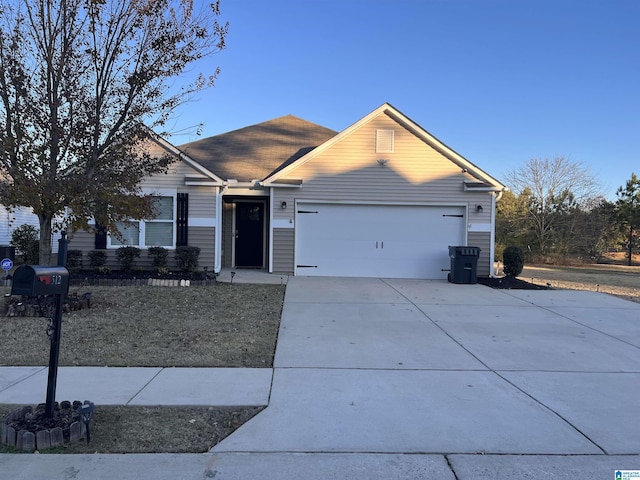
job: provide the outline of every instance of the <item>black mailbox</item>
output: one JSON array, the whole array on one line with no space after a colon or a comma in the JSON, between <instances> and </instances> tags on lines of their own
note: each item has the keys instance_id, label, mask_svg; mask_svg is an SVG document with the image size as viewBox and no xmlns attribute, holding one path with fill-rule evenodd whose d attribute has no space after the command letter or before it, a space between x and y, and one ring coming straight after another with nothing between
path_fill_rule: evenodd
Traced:
<instances>
[{"instance_id":1,"label":"black mailbox","mask_svg":"<svg viewBox=\"0 0 640 480\"><path fill-rule=\"evenodd\" d=\"M55 266L22 265L14 271L12 282L12 295L35 296L44 295L67 294L69 286L69 275L68 271L65 267Z\"/></svg>"}]
</instances>

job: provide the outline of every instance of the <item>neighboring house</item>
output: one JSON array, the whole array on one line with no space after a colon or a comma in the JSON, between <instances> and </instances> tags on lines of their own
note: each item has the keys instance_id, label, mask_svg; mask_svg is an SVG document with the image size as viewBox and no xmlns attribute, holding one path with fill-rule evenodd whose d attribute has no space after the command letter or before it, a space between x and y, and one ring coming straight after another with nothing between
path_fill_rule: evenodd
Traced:
<instances>
[{"instance_id":1,"label":"neighboring house","mask_svg":"<svg viewBox=\"0 0 640 480\"><path fill-rule=\"evenodd\" d=\"M33 226L39 230L39 219L33 212L32 207L17 207L13 209L9 209L0 204L0 245L11 245L11 239L13 231L20 226L25 224ZM59 232L52 235L52 249L53 253L57 253L58 249L58 244L57 240L62 237Z\"/></svg>"},{"instance_id":2,"label":"neighboring house","mask_svg":"<svg viewBox=\"0 0 640 480\"><path fill-rule=\"evenodd\" d=\"M448 245L473 245L481 248L477 275L489 275L494 243L495 204L505 187L500 182L455 152L389 104L385 104L340 133L290 115L176 147L158 138L152 148L155 153L168 152L177 157L166 175L149 177L143 184L144 191L158 195L162 214L154 220L139 223L125 233L126 243L140 246L160 245L172 249L181 244L201 247L200 267L218 272L222 267L266 269L270 272L314 276L346 276L445 279L450 265ZM118 239L78 232L71 239L70 248L115 250L122 244ZM143 253L139 263L149 262Z\"/></svg>"}]
</instances>

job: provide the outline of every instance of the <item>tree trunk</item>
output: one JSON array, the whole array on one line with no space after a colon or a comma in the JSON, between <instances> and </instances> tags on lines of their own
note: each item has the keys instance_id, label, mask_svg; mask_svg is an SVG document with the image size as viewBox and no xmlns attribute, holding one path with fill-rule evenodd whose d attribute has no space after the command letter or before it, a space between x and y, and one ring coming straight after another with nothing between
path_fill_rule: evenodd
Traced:
<instances>
[{"instance_id":1,"label":"tree trunk","mask_svg":"<svg viewBox=\"0 0 640 480\"><path fill-rule=\"evenodd\" d=\"M628 241L628 266L631 266L632 264L633 241L633 231L634 229L632 224L630 227L630 229Z\"/></svg>"},{"instance_id":2,"label":"tree trunk","mask_svg":"<svg viewBox=\"0 0 640 480\"><path fill-rule=\"evenodd\" d=\"M52 215L39 215L40 232L39 247L39 265L50 265L52 246L52 232L51 225L53 217Z\"/></svg>"}]
</instances>

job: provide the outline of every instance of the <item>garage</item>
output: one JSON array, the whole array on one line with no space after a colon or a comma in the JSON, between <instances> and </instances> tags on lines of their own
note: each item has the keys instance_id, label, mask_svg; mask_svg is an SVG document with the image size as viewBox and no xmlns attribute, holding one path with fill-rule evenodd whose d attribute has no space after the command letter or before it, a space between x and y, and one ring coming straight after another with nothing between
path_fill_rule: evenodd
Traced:
<instances>
[{"instance_id":1,"label":"garage","mask_svg":"<svg viewBox=\"0 0 640 480\"><path fill-rule=\"evenodd\" d=\"M448 245L464 245L466 241L465 206L348 204L300 202L296 206L296 222L295 255L296 275L325 276L445 279L449 269Z\"/></svg>"}]
</instances>

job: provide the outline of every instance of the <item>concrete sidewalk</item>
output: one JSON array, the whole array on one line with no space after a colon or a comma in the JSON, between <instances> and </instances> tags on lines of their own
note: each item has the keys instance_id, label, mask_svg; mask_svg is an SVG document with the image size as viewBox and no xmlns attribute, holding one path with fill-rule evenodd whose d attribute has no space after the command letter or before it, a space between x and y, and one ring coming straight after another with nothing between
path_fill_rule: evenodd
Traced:
<instances>
[{"instance_id":1,"label":"concrete sidewalk","mask_svg":"<svg viewBox=\"0 0 640 480\"><path fill-rule=\"evenodd\" d=\"M58 401L90 400L99 405L119 405L228 406L263 406L268 404L273 370L269 368L153 368L59 367L56 395ZM0 367L0 404L36 404L45 402L48 369L44 367Z\"/></svg>"},{"instance_id":2,"label":"concrete sidewalk","mask_svg":"<svg viewBox=\"0 0 640 480\"><path fill-rule=\"evenodd\" d=\"M208 404L245 399L270 406L205 455L0 455L0 471L12 478L140 479L213 478L219 479L382 478L506 479L521 478L614 478L614 470L640 470L640 305L595 292L551 291L498 291L478 285L455 285L439 281L290 277L288 282L274 370L206 369L61 369L59 388L69 395L105 404ZM0 369L0 403L10 398L27 398L32 384L42 390L43 369ZM77 377L93 379L86 391L65 391L67 376L75 386ZM98 390L103 382L112 389Z\"/></svg>"}]
</instances>

